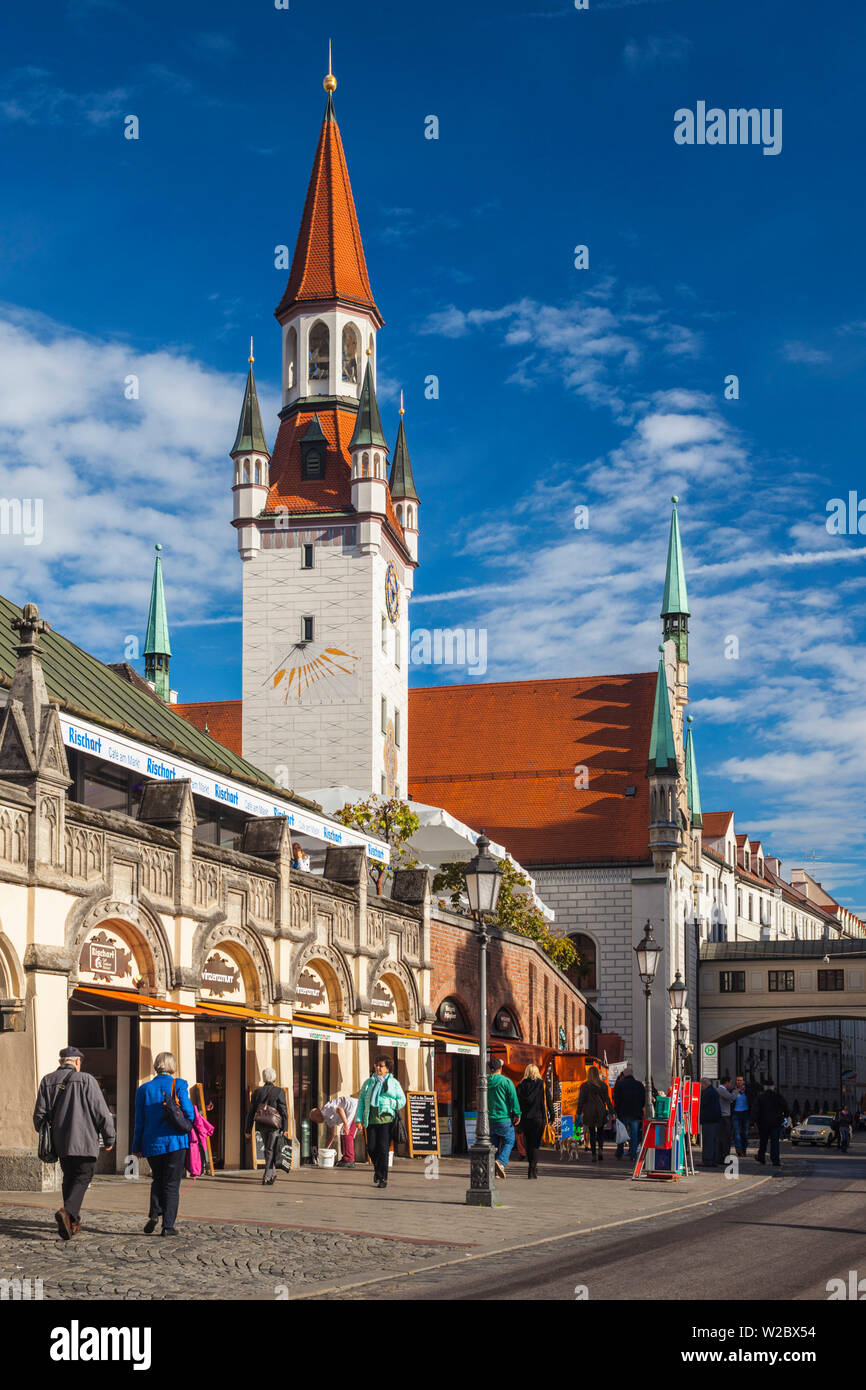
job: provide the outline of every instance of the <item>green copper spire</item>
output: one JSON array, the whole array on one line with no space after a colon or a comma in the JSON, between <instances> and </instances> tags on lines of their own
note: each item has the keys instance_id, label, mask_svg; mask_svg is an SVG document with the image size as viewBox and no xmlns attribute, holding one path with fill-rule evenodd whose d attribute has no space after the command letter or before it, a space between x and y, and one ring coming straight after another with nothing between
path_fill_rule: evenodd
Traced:
<instances>
[{"instance_id":1,"label":"green copper spire","mask_svg":"<svg viewBox=\"0 0 866 1390\"><path fill-rule=\"evenodd\" d=\"M397 439L395 446L389 484L392 500L410 500L419 501L415 487L408 447L406 441L403 419L404 412L401 394L400 420Z\"/></svg>"},{"instance_id":2,"label":"green copper spire","mask_svg":"<svg viewBox=\"0 0 866 1390\"><path fill-rule=\"evenodd\" d=\"M676 749L671 718L664 656L661 654L659 662L649 750L648 774L663 773L676 775L678 770Z\"/></svg>"},{"instance_id":3,"label":"green copper spire","mask_svg":"<svg viewBox=\"0 0 866 1390\"><path fill-rule=\"evenodd\" d=\"M685 763L688 803L692 828L700 828L702 824L702 812L693 734L691 726L693 718L690 714L687 718L689 726L687 734L685 754Z\"/></svg>"},{"instance_id":4,"label":"green copper spire","mask_svg":"<svg viewBox=\"0 0 866 1390\"><path fill-rule=\"evenodd\" d=\"M670 529L662 612L664 639L676 641L679 662L688 662L688 619L690 612L688 605L684 565L677 511L678 496L674 495L671 500L673 507Z\"/></svg>"},{"instance_id":5,"label":"green copper spire","mask_svg":"<svg viewBox=\"0 0 866 1390\"><path fill-rule=\"evenodd\" d=\"M160 554L162 548L160 544L155 545L156 554L144 652L145 678L154 683L157 694L168 704L170 699L169 663L171 654Z\"/></svg>"},{"instance_id":6,"label":"green copper spire","mask_svg":"<svg viewBox=\"0 0 866 1390\"><path fill-rule=\"evenodd\" d=\"M234 446L230 452L231 457L244 452L257 452L270 456L262 424L253 371L253 357L251 340L248 377Z\"/></svg>"},{"instance_id":7,"label":"green copper spire","mask_svg":"<svg viewBox=\"0 0 866 1390\"><path fill-rule=\"evenodd\" d=\"M358 410L355 429L349 446L350 450L360 447L377 447L387 451L388 447L383 434L381 421L368 358L363 381Z\"/></svg>"}]
</instances>

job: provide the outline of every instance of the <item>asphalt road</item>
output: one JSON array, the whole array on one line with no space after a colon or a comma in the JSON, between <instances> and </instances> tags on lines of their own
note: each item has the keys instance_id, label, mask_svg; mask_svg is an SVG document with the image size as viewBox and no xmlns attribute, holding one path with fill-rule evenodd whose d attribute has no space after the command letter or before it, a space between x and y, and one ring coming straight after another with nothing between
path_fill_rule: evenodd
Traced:
<instances>
[{"instance_id":1,"label":"asphalt road","mask_svg":"<svg viewBox=\"0 0 866 1390\"><path fill-rule=\"evenodd\" d=\"M784 1161L790 1150L783 1145L783 1170L765 1169L772 1180L740 1201L733 1195L720 1204L611 1231L535 1244L506 1254L471 1258L396 1280L370 1282L339 1293L342 1299L542 1301L587 1300L828 1300L827 1282L856 1270L866 1292L866 1154L816 1151L792 1163L786 1175Z\"/></svg>"}]
</instances>

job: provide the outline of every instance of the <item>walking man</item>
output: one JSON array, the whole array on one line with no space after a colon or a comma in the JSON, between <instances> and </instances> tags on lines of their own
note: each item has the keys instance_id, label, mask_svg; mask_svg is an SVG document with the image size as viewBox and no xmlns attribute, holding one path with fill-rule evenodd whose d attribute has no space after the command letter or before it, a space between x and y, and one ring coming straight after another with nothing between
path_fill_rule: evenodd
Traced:
<instances>
[{"instance_id":1,"label":"walking man","mask_svg":"<svg viewBox=\"0 0 866 1390\"><path fill-rule=\"evenodd\" d=\"M743 1077L739 1075L736 1079L732 1114L734 1146L739 1157L746 1156L748 1144L748 1137L750 1113L750 1106Z\"/></svg>"},{"instance_id":2,"label":"walking man","mask_svg":"<svg viewBox=\"0 0 866 1390\"><path fill-rule=\"evenodd\" d=\"M718 1166L718 1142L722 1115L720 1102L718 1094L708 1078L704 1077L701 1081L700 1105L699 1116L701 1129L702 1167L711 1168Z\"/></svg>"},{"instance_id":3,"label":"walking man","mask_svg":"<svg viewBox=\"0 0 866 1390\"><path fill-rule=\"evenodd\" d=\"M717 1087L721 1110L719 1160L724 1165L730 1151L732 1134L732 1109L736 1094L731 1076L725 1076Z\"/></svg>"},{"instance_id":4,"label":"walking man","mask_svg":"<svg viewBox=\"0 0 866 1390\"><path fill-rule=\"evenodd\" d=\"M646 1095L644 1085L634 1077L633 1068L627 1067L621 1072L614 1085L613 1094L614 1109L617 1117L624 1124L629 1136L629 1160L636 1163L640 1139L640 1129L644 1110ZM620 1157L620 1145L616 1155Z\"/></svg>"},{"instance_id":5,"label":"walking man","mask_svg":"<svg viewBox=\"0 0 866 1390\"><path fill-rule=\"evenodd\" d=\"M61 1239L68 1240L79 1232L81 1204L93 1177L98 1156L100 1134L107 1152L113 1148L116 1135L115 1124L97 1080L90 1074L81 1072L82 1052L76 1047L65 1047L59 1054L59 1068L41 1079L33 1117L34 1127L38 1132L46 1117L51 1121L54 1146L59 1158L63 1177L62 1187L63 1205L54 1215Z\"/></svg>"},{"instance_id":6,"label":"walking man","mask_svg":"<svg viewBox=\"0 0 866 1390\"><path fill-rule=\"evenodd\" d=\"M490 1058L487 1082L488 1088L488 1109L490 1136L496 1150L495 1168L498 1176L503 1179L507 1177L506 1169L515 1141L514 1125L520 1118L521 1112L516 1089L512 1081L502 1074L502 1059Z\"/></svg>"},{"instance_id":7,"label":"walking man","mask_svg":"<svg viewBox=\"0 0 866 1390\"><path fill-rule=\"evenodd\" d=\"M759 1163L764 1164L767 1145L769 1141L772 1166L781 1167L779 1146L782 1122L788 1110L784 1100L771 1081L767 1081L760 1094L756 1097L752 1110L752 1116L757 1125L759 1134L759 1146L755 1157Z\"/></svg>"}]
</instances>

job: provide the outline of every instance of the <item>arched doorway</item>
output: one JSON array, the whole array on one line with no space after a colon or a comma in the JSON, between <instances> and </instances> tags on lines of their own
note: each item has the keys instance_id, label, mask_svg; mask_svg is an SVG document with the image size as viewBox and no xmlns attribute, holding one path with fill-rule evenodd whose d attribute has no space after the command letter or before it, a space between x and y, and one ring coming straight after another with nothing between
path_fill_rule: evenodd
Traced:
<instances>
[{"instance_id":1,"label":"arched doorway","mask_svg":"<svg viewBox=\"0 0 866 1390\"><path fill-rule=\"evenodd\" d=\"M227 1013L225 1017L197 1018L195 1024L196 1080L203 1088L207 1118L214 1127L211 1143L215 1168L239 1168L252 1159L244 1132L244 1125L250 1096L258 1080L254 1057L248 1058L246 1029L242 1017ZM198 979L197 1002L201 1005L214 1004L261 1010L263 1003L260 973L250 951L238 940L216 936L204 949Z\"/></svg>"}]
</instances>

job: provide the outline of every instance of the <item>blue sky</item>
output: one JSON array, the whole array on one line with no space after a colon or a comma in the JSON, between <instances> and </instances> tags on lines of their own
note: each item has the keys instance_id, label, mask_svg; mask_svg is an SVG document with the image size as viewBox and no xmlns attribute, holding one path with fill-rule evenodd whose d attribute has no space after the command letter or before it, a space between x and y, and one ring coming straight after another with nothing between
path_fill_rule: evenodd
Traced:
<instances>
[{"instance_id":1,"label":"blue sky","mask_svg":"<svg viewBox=\"0 0 866 1390\"><path fill-rule=\"evenodd\" d=\"M239 696L240 572L231 525L230 460L251 332L267 432L274 438L280 338L272 313L285 284L273 247L294 242L322 114L327 37L333 36L336 100L374 292L387 324L379 339L381 407L393 438L399 387L423 512L414 626L485 628L489 680L653 669L671 493L678 493L692 612L691 692L705 808L729 810L789 864L805 861L842 902L864 911L866 541L826 532L827 500L861 488L866 311L863 301L862 10L788 0L693 4L668 0L519 0L430 6L215 2L204 8L91 1L3 15L0 81L0 440L5 496L45 498L43 544L0 535L3 591L18 602L36 598L53 624L107 660L123 660L128 634L143 636L155 539L163 543L175 683L184 700ZM706 106L782 109L782 150L674 143L674 111ZM414 684L477 679L464 671L416 667ZM139 116L140 140L122 138L126 115ZM589 505L589 529L574 531L575 505ZM575 245L589 246L589 269L574 269ZM439 116L439 140L423 138L427 115ZM128 375L140 377L140 399L123 398ZM427 375L439 376L439 400L424 399ZM727 375L739 377L739 400L724 399Z\"/></svg>"}]
</instances>

